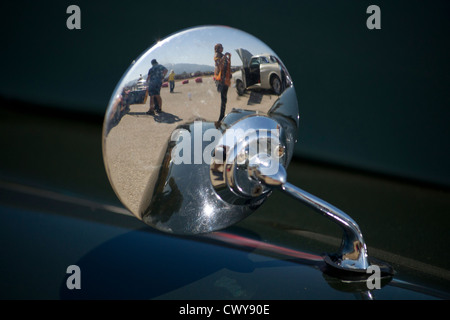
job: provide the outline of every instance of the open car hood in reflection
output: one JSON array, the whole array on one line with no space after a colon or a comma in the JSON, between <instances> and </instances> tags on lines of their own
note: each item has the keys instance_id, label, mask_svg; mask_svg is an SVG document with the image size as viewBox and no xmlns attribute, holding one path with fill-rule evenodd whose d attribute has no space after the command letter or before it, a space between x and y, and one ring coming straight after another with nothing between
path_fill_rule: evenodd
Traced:
<instances>
[{"instance_id":1,"label":"open car hood in reflection","mask_svg":"<svg viewBox=\"0 0 450 320\"><path fill-rule=\"evenodd\" d=\"M243 67L245 68L249 66L251 59L253 55L247 50L242 48L235 49L243 63Z\"/></svg>"}]
</instances>

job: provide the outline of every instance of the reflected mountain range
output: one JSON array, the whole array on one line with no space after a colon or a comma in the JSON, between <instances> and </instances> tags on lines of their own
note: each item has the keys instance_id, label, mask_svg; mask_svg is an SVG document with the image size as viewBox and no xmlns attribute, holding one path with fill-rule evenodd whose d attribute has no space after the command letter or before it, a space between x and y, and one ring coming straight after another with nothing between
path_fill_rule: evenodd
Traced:
<instances>
[{"instance_id":1,"label":"reflected mountain range","mask_svg":"<svg viewBox=\"0 0 450 320\"><path fill-rule=\"evenodd\" d=\"M214 66L210 65L199 64L183 63L178 63L174 64L170 63L168 64L160 63L163 65L169 70L173 70L177 76L182 76L183 74L191 76L194 75L213 75L214 71ZM135 79L130 81L124 86L131 86L135 85L140 78ZM144 70L144 72L140 75L146 80L148 70ZM235 71L240 66L232 66L232 71Z\"/></svg>"},{"instance_id":2,"label":"reflected mountain range","mask_svg":"<svg viewBox=\"0 0 450 320\"><path fill-rule=\"evenodd\" d=\"M204 72L214 72L214 66L210 65L197 64L183 63L178 63L176 64L164 64L165 67L169 70L174 70L175 74L189 73Z\"/></svg>"}]
</instances>

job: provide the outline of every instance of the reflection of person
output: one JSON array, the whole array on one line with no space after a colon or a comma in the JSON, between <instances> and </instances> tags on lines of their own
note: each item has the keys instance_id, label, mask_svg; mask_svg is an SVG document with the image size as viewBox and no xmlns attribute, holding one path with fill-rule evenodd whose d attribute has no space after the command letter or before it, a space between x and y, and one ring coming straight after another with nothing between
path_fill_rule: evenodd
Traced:
<instances>
[{"instance_id":1,"label":"reflection of person","mask_svg":"<svg viewBox=\"0 0 450 320\"><path fill-rule=\"evenodd\" d=\"M168 79L170 87L170 93L172 93L174 89L175 85L175 75L174 70L170 70L172 71L169 73Z\"/></svg>"},{"instance_id":2,"label":"reflection of person","mask_svg":"<svg viewBox=\"0 0 450 320\"><path fill-rule=\"evenodd\" d=\"M231 54L227 52L228 53L223 54L223 45L219 43L214 46L215 53L214 57L215 65L215 71L214 76L216 83L218 92L220 92L221 96L221 107L220 111L219 122L222 120L225 114L227 99L227 94L231 81Z\"/></svg>"},{"instance_id":3,"label":"reflection of person","mask_svg":"<svg viewBox=\"0 0 450 320\"><path fill-rule=\"evenodd\" d=\"M154 58L151 62L152 66L149 70L147 79L148 83L148 94L150 98L150 108L147 114L154 115L155 107L155 99L157 103L157 112L160 112L162 109L162 100L160 95L160 91L162 84L164 78L168 71L164 66L159 64Z\"/></svg>"}]
</instances>

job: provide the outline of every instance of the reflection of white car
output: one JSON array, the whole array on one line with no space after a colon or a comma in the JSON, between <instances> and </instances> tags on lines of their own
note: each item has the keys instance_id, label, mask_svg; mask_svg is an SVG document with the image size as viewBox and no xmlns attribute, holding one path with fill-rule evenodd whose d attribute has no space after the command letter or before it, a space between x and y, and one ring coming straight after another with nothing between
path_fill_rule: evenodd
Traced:
<instances>
[{"instance_id":1,"label":"reflection of white car","mask_svg":"<svg viewBox=\"0 0 450 320\"><path fill-rule=\"evenodd\" d=\"M250 52L241 48L236 50L243 63L243 67L240 70L233 73L233 79L235 79L236 88L239 95L244 94L245 90L258 88L271 90L278 95L282 93L286 87L290 86L290 81L286 70L278 58L270 54L262 54L253 56Z\"/></svg>"}]
</instances>

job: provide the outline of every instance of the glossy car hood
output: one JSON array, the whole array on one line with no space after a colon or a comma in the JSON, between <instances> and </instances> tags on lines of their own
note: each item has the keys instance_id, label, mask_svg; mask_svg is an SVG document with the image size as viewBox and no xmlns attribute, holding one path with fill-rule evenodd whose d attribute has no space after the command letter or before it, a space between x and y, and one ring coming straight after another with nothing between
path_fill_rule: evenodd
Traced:
<instances>
[{"instance_id":1,"label":"glossy car hood","mask_svg":"<svg viewBox=\"0 0 450 320\"><path fill-rule=\"evenodd\" d=\"M192 237L172 236L158 232L131 216L118 202L108 182L101 157L101 121L71 114L36 113L22 105L17 108L5 108L0 128L0 147L11 155L0 160L0 237L5 245L1 257L1 297L5 299L100 299L107 298L130 299L285 299L423 299L448 298L449 285L448 259L435 244L448 242L446 210L449 206L448 191L433 188L294 159L289 168L289 174L293 182L337 204L353 214L364 232L370 255L390 263L397 273L378 290L367 292L365 283L349 283L324 272L323 252L334 252L341 237L340 230L281 193L274 192L257 212L233 227L209 234ZM82 271L83 290L74 292L65 288L66 270L69 265L78 265ZM410 234L427 235L417 240ZM428 208L426 218L422 215L424 208Z\"/></svg>"},{"instance_id":2,"label":"glossy car hood","mask_svg":"<svg viewBox=\"0 0 450 320\"><path fill-rule=\"evenodd\" d=\"M237 227L200 236L181 237L165 234L150 228L128 215L123 208L111 206L80 198L16 184L2 182L0 186L1 194L1 231L2 239L13 245L5 248L2 257L6 263L1 264L2 299L202 299L255 299L259 300L274 299L424 299L449 298L447 293L397 277L384 282L381 290L368 291L364 282L348 282L323 272L324 262L320 255L268 242L257 233L247 228ZM69 290L66 285L67 275L65 271L68 265L78 265L82 271L82 290ZM26 277L24 273L32 261L34 277Z\"/></svg>"},{"instance_id":3,"label":"glossy car hood","mask_svg":"<svg viewBox=\"0 0 450 320\"><path fill-rule=\"evenodd\" d=\"M247 50L242 48L235 49L238 54L243 64L243 67L248 67L250 63L250 61L253 55Z\"/></svg>"}]
</instances>

